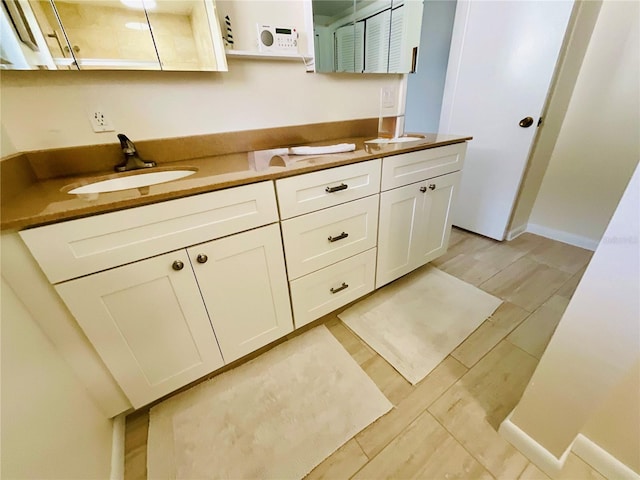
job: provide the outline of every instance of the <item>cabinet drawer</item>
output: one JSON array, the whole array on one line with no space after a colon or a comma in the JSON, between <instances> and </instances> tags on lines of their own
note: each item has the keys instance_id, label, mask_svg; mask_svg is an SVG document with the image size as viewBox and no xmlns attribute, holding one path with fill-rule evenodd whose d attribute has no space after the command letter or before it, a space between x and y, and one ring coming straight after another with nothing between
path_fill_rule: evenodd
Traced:
<instances>
[{"instance_id":1,"label":"cabinet drawer","mask_svg":"<svg viewBox=\"0 0 640 480\"><path fill-rule=\"evenodd\" d=\"M278 221L276 201L272 181L253 184L159 203L50 225L22 231L20 235L50 281L55 283L121 265L176 249L268 224Z\"/></svg>"},{"instance_id":2,"label":"cabinet drawer","mask_svg":"<svg viewBox=\"0 0 640 480\"><path fill-rule=\"evenodd\" d=\"M381 160L377 159L369 161L325 170L283 179L276 180L276 187L281 219L286 219L374 194L379 192Z\"/></svg>"},{"instance_id":3,"label":"cabinet drawer","mask_svg":"<svg viewBox=\"0 0 640 480\"><path fill-rule=\"evenodd\" d=\"M461 170L464 159L467 144L465 142L456 144L392 156L384 158L382 169L382 183L381 190L384 191L424 180L456 171Z\"/></svg>"},{"instance_id":4,"label":"cabinet drawer","mask_svg":"<svg viewBox=\"0 0 640 480\"><path fill-rule=\"evenodd\" d=\"M377 223L379 194L368 197L341 205L284 221L282 227L286 261L289 280L294 279L376 246L377 236Z\"/></svg>"},{"instance_id":5,"label":"cabinet drawer","mask_svg":"<svg viewBox=\"0 0 640 480\"><path fill-rule=\"evenodd\" d=\"M374 248L291 282L290 286L296 329L374 290L376 249Z\"/></svg>"}]
</instances>

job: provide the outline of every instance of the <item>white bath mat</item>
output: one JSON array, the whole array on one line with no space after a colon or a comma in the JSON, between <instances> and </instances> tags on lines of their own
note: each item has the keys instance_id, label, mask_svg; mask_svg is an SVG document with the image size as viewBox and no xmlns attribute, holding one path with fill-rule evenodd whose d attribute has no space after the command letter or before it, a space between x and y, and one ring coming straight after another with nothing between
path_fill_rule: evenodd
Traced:
<instances>
[{"instance_id":1,"label":"white bath mat","mask_svg":"<svg viewBox=\"0 0 640 480\"><path fill-rule=\"evenodd\" d=\"M391 409L392 405L326 328L322 325L280 345L244 365L218 376L168 400L151 409L148 442L148 479L184 478L213 479L300 479L361 430Z\"/></svg>"},{"instance_id":2,"label":"white bath mat","mask_svg":"<svg viewBox=\"0 0 640 480\"><path fill-rule=\"evenodd\" d=\"M412 384L416 384L432 370L487 318L498 308L502 301L495 297L434 267L428 265L386 286L338 315L343 322L386 360Z\"/></svg>"}]
</instances>

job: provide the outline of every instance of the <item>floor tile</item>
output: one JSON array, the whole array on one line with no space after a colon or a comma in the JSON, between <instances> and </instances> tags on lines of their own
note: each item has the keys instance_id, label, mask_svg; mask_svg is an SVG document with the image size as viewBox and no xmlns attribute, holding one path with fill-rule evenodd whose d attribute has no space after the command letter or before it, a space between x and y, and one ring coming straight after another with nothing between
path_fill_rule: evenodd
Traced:
<instances>
[{"instance_id":1,"label":"floor tile","mask_svg":"<svg viewBox=\"0 0 640 480\"><path fill-rule=\"evenodd\" d=\"M528 255L532 259L536 261L569 273L574 274L587 265L593 255L592 251L555 241L551 242L546 242L532 250Z\"/></svg>"},{"instance_id":2,"label":"floor tile","mask_svg":"<svg viewBox=\"0 0 640 480\"><path fill-rule=\"evenodd\" d=\"M448 356L444 361L435 368L428 376L415 386L413 390L395 408L359 433L355 437L358 442L368 457L372 458L376 455L433 402L462 376L468 370L456 360Z\"/></svg>"},{"instance_id":3,"label":"floor tile","mask_svg":"<svg viewBox=\"0 0 640 480\"><path fill-rule=\"evenodd\" d=\"M530 233L523 233L514 239L506 242L505 243L511 247L519 250L525 253L532 251L534 249L555 241Z\"/></svg>"},{"instance_id":4,"label":"floor tile","mask_svg":"<svg viewBox=\"0 0 640 480\"><path fill-rule=\"evenodd\" d=\"M307 480L334 479L348 479L368 462L368 458L354 439L351 439L339 449L320 464L304 478Z\"/></svg>"},{"instance_id":5,"label":"floor tile","mask_svg":"<svg viewBox=\"0 0 640 480\"><path fill-rule=\"evenodd\" d=\"M423 412L415 421L352 478L357 479L412 479L416 478L431 479L492 479L491 475L427 412Z\"/></svg>"},{"instance_id":6,"label":"floor tile","mask_svg":"<svg viewBox=\"0 0 640 480\"><path fill-rule=\"evenodd\" d=\"M437 266L441 270L462 280L473 285L477 286L490 278L501 270L490 262L478 260L473 254L460 254Z\"/></svg>"},{"instance_id":7,"label":"floor tile","mask_svg":"<svg viewBox=\"0 0 640 480\"><path fill-rule=\"evenodd\" d=\"M470 368L474 365L496 345L520 324L530 313L518 306L508 302L504 302L493 314L460 345L450 354L468 368Z\"/></svg>"},{"instance_id":8,"label":"floor tile","mask_svg":"<svg viewBox=\"0 0 640 480\"><path fill-rule=\"evenodd\" d=\"M389 400L392 404L396 405L412 391L414 387L387 362L380 356L376 354L374 357L364 362L361 367L369 376Z\"/></svg>"},{"instance_id":9,"label":"floor tile","mask_svg":"<svg viewBox=\"0 0 640 480\"><path fill-rule=\"evenodd\" d=\"M550 480L550 478L535 465L533 463L529 463L525 469L522 473L518 478L518 480Z\"/></svg>"},{"instance_id":10,"label":"floor tile","mask_svg":"<svg viewBox=\"0 0 640 480\"><path fill-rule=\"evenodd\" d=\"M372 359L377 356L377 353L372 349L356 335L350 330L336 317L335 320L330 321L325 324L329 330L356 361L360 365Z\"/></svg>"},{"instance_id":11,"label":"floor tile","mask_svg":"<svg viewBox=\"0 0 640 480\"><path fill-rule=\"evenodd\" d=\"M588 265L586 265L567 280L557 292L557 294L569 299L572 297L575 291L585 272Z\"/></svg>"},{"instance_id":12,"label":"floor tile","mask_svg":"<svg viewBox=\"0 0 640 480\"><path fill-rule=\"evenodd\" d=\"M454 243L450 243L447 251L445 254L431 262L434 266L438 267L455 257L461 254L471 254L475 252L494 245L498 243L497 241L489 238L461 230L458 230L459 240Z\"/></svg>"},{"instance_id":13,"label":"floor tile","mask_svg":"<svg viewBox=\"0 0 640 480\"><path fill-rule=\"evenodd\" d=\"M125 431L125 478L128 480L143 480L147 478L146 462L147 460L147 440L149 420L149 416L147 411L143 412L135 413L127 417Z\"/></svg>"},{"instance_id":14,"label":"floor tile","mask_svg":"<svg viewBox=\"0 0 640 480\"><path fill-rule=\"evenodd\" d=\"M497 429L500 424L517 404L537 364L536 359L506 341L502 341L442 396L427 409L488 471L498 478L517 478L529 462L522 454L498 434Z\"/></svg>"},{"instance_id":15,"label":"floor tile","mask_svg":"<svg viewBox=\"0 0 640 480\"><path fill-rule=\"evenodd\" d=\"M570 278L571 274L562 271L537 262L525 256L519 259L479 286L484 290L521 307L528 311L532 312L543 303L552 295Z\"/></svg>"},{"instance_id":16,"label":"floor tile","mask_svg":"<svg viewBox=\"0 0 640 480\"><path fill-rule=\"evenodd\" d=\"M570 300L558 295L554 295L535 311L512 332L507 338L507 340L537 358L540 359L565 311Z\"/></svg>"}]
</instances>

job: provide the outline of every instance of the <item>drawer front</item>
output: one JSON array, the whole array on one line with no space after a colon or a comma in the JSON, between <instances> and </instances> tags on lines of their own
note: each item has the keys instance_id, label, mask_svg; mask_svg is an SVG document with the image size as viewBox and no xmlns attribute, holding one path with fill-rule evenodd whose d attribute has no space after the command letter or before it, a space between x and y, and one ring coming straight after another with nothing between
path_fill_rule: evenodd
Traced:
<instances>
[{"instance_id":1,"label":"drawer front","mask_svg":"<svg viewBox=\"0 0 640 480\"><path fill-rule=\"evenodd\" d=\"M253 184L159 203L31 229L20 232L22 238L50 281L55 283L128 263L195 244L275 222L279 220L272 181Z\"/></svg>"},{"instance_id":2,"label":"drawer front","mask_svg":"<svg viewBox=\"0 0 640 480\"><path fill-rule=\"evenodd\" d=\"M375 274L376 248L374 248L335 264L290 282L290 286L294 316L294 321L296 329L374 290Z\"/></svg>"},{"instance_id":3,"label":"drawer front","mask_svg":"<svg viewBox=\"0 0 640 480\"><path fill-rule=\"evenodd\" d=\"M281 219L286 219L374 194L379 192L380 183L381 159L368 161L282 179L276 181L276 187Z\"/></svg>"},{"instance_id":4,"label":"drawer front","mask_svg":"<svg viewBox=\"0 0 640 480\"><path fill-rule=\"evenodd\" d=\"M467 144L464 142L456 144L392 156L384 158L382 168L381 190L384 191L460 170L463 164Z\"/></svg>"},{"instance_id":5,"label":"drawer front","mask_svg":"<svg viewBox=\"0 0 640 480\"><path fill-rule=\"evenodd\" d=\"M291 219L282 222L282 228L288 276L291 280L320 269L375 246L377 239L377 223L379 194L359 200Z\"/></svg>"}]
</instances>

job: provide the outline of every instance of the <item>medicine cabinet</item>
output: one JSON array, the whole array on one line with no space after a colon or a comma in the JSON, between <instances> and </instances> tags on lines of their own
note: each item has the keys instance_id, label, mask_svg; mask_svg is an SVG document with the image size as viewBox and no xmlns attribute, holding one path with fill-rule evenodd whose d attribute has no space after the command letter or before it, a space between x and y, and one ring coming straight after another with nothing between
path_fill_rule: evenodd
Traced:
<instances>
[{"instance_id":1,"label":"medicine cabinet","mask_svg":"<svg viewBox=\"0 0 640 480\"><path fill-rule=\"evenodd\" d=\"M418 57L423 6L423 0L312 0L313 14L315 61L316 72L387 73L410 73L415 71Z\"/></svg>"},{"instance_id":2,"label":"medicine cabinet","mask_svg":"<svg viewBox=\"0 0 640 480\"><path fill-rule=\"evenodd\" d=\"M83 70L108 69L210 71L227 71L227 64L214 0L3 0L0 9L0 29L2 33L0 44L1 68L23 70Z\"/></svg>"}]
</instances>

